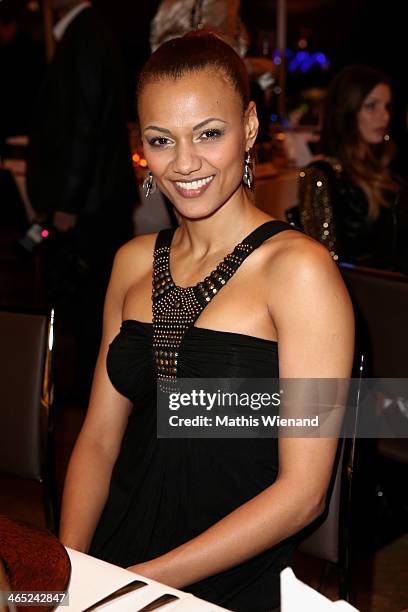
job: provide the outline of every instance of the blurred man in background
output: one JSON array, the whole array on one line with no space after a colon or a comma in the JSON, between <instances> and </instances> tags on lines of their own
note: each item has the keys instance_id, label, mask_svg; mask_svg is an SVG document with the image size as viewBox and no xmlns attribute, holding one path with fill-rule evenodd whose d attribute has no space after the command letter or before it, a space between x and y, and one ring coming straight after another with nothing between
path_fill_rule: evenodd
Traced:
<instances>
[{"instance_id":1,"label":"blurred man in background","mask_svg":"<svg viewBox=\"0 0 408 612\"><path fill-rule=\"evenodd\" d=\"M76 0L46 0L58 18L54 31L57 48L42 85L33 115L28 158L27 183L30 200L40 220L47 225L50 232L46 252L47 283L50 302L60 306L65 323L73 322L77 344L77 372L76 391L86 400L100 336L103 299L114 254L118 247L132 236L132 212L137 196L126 122L127 115L123 63L118 47L111 33L88 1Z\"/></svg>"},{"instance_id":2,"label":"blurred man in background","mask_svg":"<svg viewBox=\"0 0 408 612\"><path fill-rule=\"evenodd\" d=\"M29 127L29 120L33 103L38 92L38 84L43 74L45 67L45 59L43 50L26 32L24 26L25 10L20 0L1 0L0 5L0 81L1 85L0 106L0 156L4 149L6 139L11 136L26 135Z\"/></svg>"}]
</instances>

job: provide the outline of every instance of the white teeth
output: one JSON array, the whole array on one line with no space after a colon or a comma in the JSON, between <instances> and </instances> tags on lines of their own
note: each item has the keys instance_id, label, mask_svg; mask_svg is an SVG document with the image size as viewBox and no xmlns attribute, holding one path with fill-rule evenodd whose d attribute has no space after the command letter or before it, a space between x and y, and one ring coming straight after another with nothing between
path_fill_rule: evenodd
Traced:
<instances>
[{"instance_id":1,"label":"white teeth","mask_svg":"<svg viewBox=\"0 0 408 612\"><path fill-rule=\"evenodd\" d=\"M176 181L177 187L178 185L181 189L188 190L197 190L201 188L209 183L213 180L214 176L210 176L196 181L188 182L182 182Z\"/></svg>"}]
</instances>

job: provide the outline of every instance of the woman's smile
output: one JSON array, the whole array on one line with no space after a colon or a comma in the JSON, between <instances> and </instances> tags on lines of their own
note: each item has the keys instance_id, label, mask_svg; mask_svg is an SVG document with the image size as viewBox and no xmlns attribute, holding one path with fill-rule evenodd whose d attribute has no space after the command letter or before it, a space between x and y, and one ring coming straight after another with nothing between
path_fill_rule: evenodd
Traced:
<instances>
[{"instance_id":1,"label":"woman's smile","mask_svg":"<svg viewBox=\"0 0 408 612\"><path fill-rule=\"evenodd\" d=\"M178 193L184 197L189 198L195 198L200 196L206 191L213 180L215 175L211 175L203 178L198 178L190 181L184 180L180 180L172 181Z\"/></svg>"}]
</instances>

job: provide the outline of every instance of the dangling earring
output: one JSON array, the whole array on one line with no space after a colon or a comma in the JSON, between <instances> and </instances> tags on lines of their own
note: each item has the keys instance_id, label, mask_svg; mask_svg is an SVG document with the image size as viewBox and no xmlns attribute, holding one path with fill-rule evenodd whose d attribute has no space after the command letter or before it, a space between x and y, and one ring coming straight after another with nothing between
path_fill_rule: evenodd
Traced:
<instances>
[{"instance_id":1,"label":"dangling earring","mask_svg":"<svg viewBox=\"0 0 408 612\"><path fill-rule=\"evenodd\" d=\"M245 185L250 189L252 188L253 180L253 172L251 167L252 165L252 159L251 155L250 150L248 150L245 157L244 164L244 168L243 179L242 179Z\"/></svg>"},{"instance_id":2,"label":"dangling earring","mask_svg":"<svg viewBox=\"0 0 408 612\"><path fill-rule=\"evenodd\" d=\"M146 198L147 198L156 191L156 182L152 173L149 170L148 174L145 179L142 186Z\"/></svg>"}]
</instances>

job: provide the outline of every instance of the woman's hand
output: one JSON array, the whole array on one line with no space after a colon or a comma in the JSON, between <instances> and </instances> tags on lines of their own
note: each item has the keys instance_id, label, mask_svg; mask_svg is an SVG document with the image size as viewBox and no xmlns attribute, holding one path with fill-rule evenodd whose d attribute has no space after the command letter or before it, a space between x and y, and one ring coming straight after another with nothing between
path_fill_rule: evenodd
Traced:
<instances>
[{"instance_id":1,"label":"woman's hand","mask_svg":"<svg viewBox=\"0 0 408 612\"><path fill-rule=\"evenodd\" d=\"M53 224L55 228L59 231L64 233L72 229L76 226L78 216L75 214L68 213L61 211L56 211L53 218Z\"/></svg>"},{"instance_id":2,"label":"woman's hand","mask_svg":"<svg viewBox=\"0 0 408 612\"><path fill-rule=\"evenodd\" d=\"M126 570L131 571L139 575L159 582L163 582L163 578L160 571L160 562L158 562L158 559L130 566Z\"/></svg>"},{"instance_id":3,"label":"woman's hand","mask_svg":"<svg viewBox=\"0 0 408 612\"><path fill-rule=\"evenodd\" d=\"M152 560L127 567L127 570L132 572L140 576L165 584L174 588L182 588L188 584L183 578L182 574L175 573L172 562L172 558L166 555L163 555Z\"/></svg>"}]
</instances>

